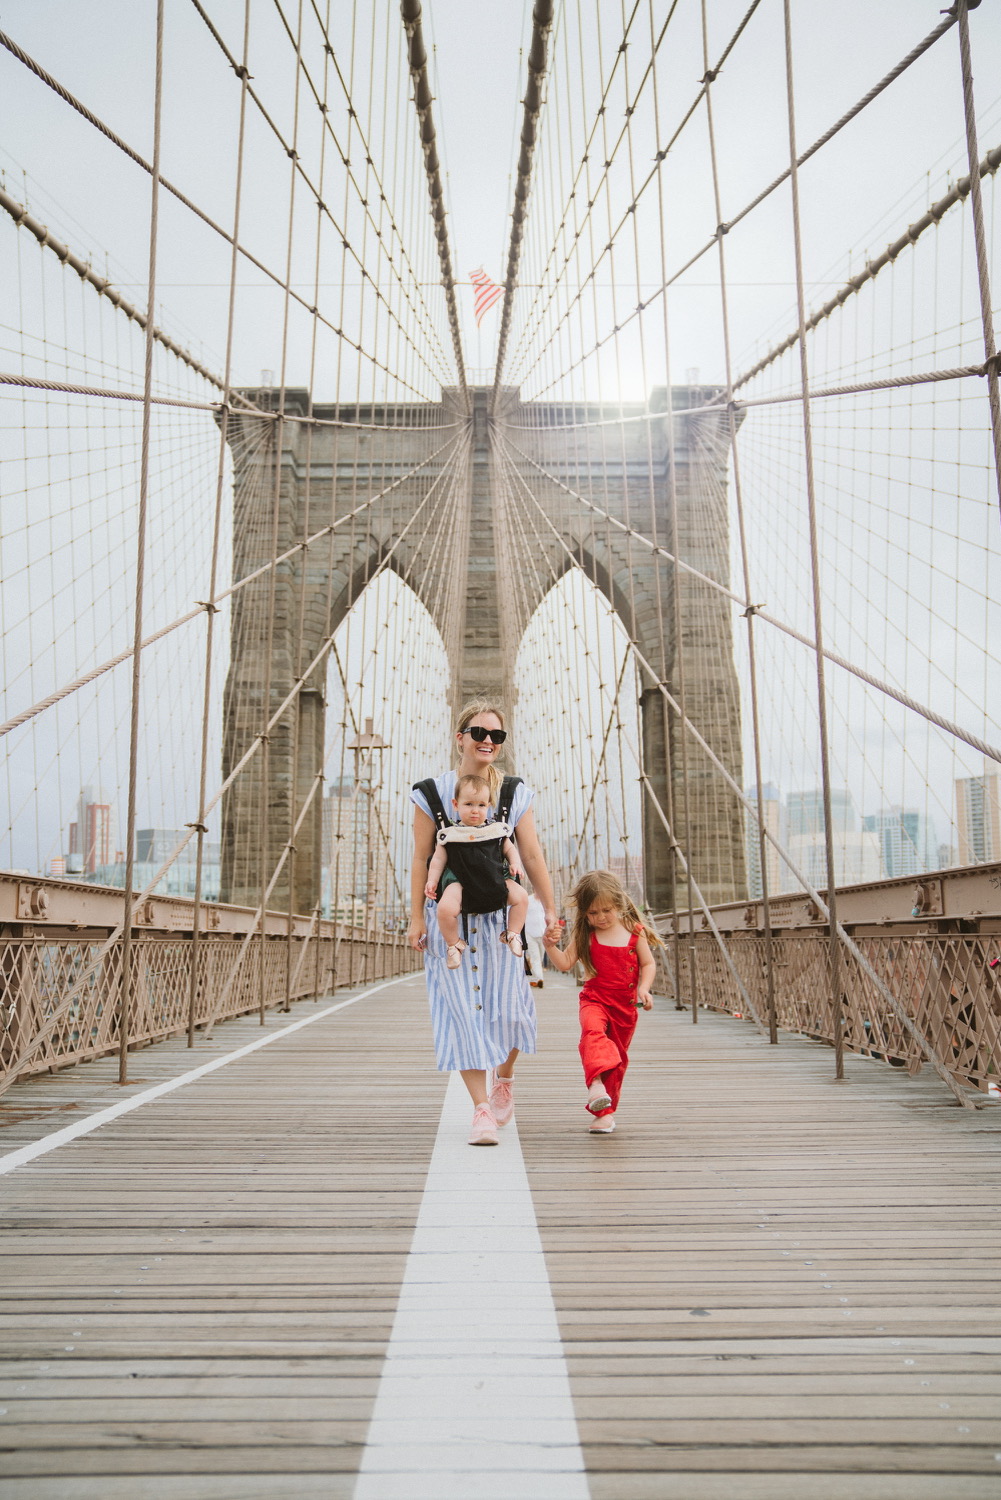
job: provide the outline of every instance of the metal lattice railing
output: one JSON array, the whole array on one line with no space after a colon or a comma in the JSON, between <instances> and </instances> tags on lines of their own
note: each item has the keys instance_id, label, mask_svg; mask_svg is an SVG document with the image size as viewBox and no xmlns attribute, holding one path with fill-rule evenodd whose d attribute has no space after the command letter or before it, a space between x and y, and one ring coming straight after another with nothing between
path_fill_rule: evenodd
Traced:
<instances>
[{"instance_id":1,"label":"metal lattice railing","mask_svg":"<svg viewBox=\"0 0 1001 1500\"><path fill-rule=\"evenodd\" d=\"M991 969L991 962L1001 958L1001 934L894 935L854 938L866 960L958 1083L983 1091L1001 1079L1001 966ZM834 1014L829 975L829 944L825 931L800 931L773 936L777 1025L834 1044ZM844 1047L917 1073L926 1059L926 1054L861 966L845 954L841 970ZM744 1016L747 1005L712 933L695 934L695 960L700 1004L707 1009ZM728 936L729 954L755 1007L763 1017L768 1006L764 940L759 933L733 933ZM687 993L689 956L686 948L681 954L682 994Z\"/></svg>"},{"instance_id":2,"label":"metal lattice railing","mask_svg":"<svg viewBox=\"0 0 1001 1500\"><path fill-rule=\"evenodd\" d=\"M101 941L90 936L65 941L30 935L4 943L0 951L2 1006L0 1010L0 1087L30 1075L102 1056L120 1049L121 942L99 957ZM398 934L369 934L349 929L332 936L270 936L250 947L234 983L231 978L241 939L237 933L203 933L198 944L194 1026L198 1027L258 1010L263 991L268 1009L284 1005L286 1001L327 995L336 987L349 987L412 971L421 962ZM134 939L129 1047L143 1046L187 1030L189 1024L191 943L190 935L143 934Z\"/></svg>"}]
</instances>

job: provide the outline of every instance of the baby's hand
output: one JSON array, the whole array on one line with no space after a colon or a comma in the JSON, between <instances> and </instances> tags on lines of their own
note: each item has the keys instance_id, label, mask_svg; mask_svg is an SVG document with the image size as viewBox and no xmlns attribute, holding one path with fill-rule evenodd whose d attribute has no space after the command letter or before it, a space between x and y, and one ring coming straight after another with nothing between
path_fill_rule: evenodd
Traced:
<instances>
[{"instance_id":1,"label":"baby's hand","mask_svg":"<svg viewBox=\"0 0 1001 1500\"><path fill-rule=\"evenodd\" d=\"M524 879L524 871L517 862L513 862L508 860L509 870L509 878L516 881Z\"/></svg>"},{"instance_id":2,"label":"baby's hand","mask_svg":"<svg viewBox=\"0 0 1001 1500\"><path fill-rule=\"evenodd\" d=\"M637 997L637 1007L646 1010L651 1010L653 1007L653 1000L649 991L645 990L638 990Z\"/></svg>"},{"instance_id":3,"label":"baby's hand","mask_svg":"<svg viewBox=\"0 0 1001 1500\"><path fill-rule=\"evenodd\" d=\"M436 892L437 888L435 884L428 883L425 887L425 891L424 893L427 899L432 900L436 900Z\"/></svg>"}]
</instances>

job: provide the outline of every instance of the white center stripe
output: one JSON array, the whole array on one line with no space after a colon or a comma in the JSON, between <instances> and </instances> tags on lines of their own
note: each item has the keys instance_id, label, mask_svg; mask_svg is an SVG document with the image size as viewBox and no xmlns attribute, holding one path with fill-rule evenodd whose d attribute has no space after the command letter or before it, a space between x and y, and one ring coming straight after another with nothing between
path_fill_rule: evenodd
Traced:
<instances>
[{"instance_id":1,"label":"white center stripe","mask_svg":"<svg viewBox=\"0 0 1001 1500\"><path fill-rule=\"evenodd\" d=\"M553 1300L515 1121L502 1130L499 1148L470 1148L466 1143L472 1109L459 1074L450 1079L353 1500L511 1500L588 1500L589 1492Z\"/></svg>"}]
</instances>

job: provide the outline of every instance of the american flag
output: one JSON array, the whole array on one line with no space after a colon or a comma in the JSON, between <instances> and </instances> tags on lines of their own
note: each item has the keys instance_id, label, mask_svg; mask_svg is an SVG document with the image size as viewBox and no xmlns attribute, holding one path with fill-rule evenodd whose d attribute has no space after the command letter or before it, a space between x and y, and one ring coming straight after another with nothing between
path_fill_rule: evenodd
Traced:
<instances>
[{"instance_id":1,"label":"american flag","mask_svg":"<svg viewBox=\"0 0 1001 1500\"><path fill-rule=\"evenodd\" d=\"M492 281L481 267L469 274L474 290L474 312L477 328L481 323L483 318L487 312L503 294L503 288Z\"/></svg>"}]
</instances>

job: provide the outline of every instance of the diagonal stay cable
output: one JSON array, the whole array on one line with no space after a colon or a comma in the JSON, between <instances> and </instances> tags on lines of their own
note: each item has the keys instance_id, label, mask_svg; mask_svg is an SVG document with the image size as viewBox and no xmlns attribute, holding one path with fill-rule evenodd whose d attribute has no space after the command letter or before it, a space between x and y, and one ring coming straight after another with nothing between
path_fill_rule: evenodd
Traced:
<instances>
[{"instance_id":1,"label":"diagonal stay cable","mask_svg":"<svg viewBox=\"0 0 1001 1500\"><path fill-rule=\"evenodd\" d=\"M52 90L141 168L152 176L152 166L136 151L31 57L7 34L0 30L0 46L4 47ZM247 248L238 242L237 251L313 317L317 319L374 366L422 399L426 394L381 363L374 355L370 354L342 328L336 326ZM161 174L159 184L228 243L233 244L232 235Z\"/></svg>"},{"instance_id":2,"label":"diagonal stay cable","mask_svg":"<svg viewBox=\"0 0 1001 1500\"><path fill-rule=\"evenodd\" d=\"M720 236L729 232L789 179L791 168L787 168L730 220L717 226L712 236L678 269L607 334L602 337L561 373L561 379L588 359L664 294L668 289L715 247ZM956 16L948 13L944 20L809 147L797 157L797 166L805 163L856 117L956 24ZM664 158L658 157L654 169L640 186L634 202L626 211L607 245L596 258L587 279L592 279L619 232L632 215L633 209L660 170L669 148L664 148ZM558 329L558 325L532 367L524 373L523 380L535 368ZM536 395L542 395L548 387L543 387Z\"/></svg>"},{"instance_id":3,"label":"diagonal stay cable","mask_svg":"<svg viewBox=\"0 0 1001 1500\"><path fill-rule=\"evenodd\" d=\"M14 1083L22 1069L67 1013L72 1002L101 964L121 935L125 924L124 917L100 944L88 961L81 966L69 988L19 1054L10 1061L6 1075L0 1081L0 1096ZM204 808L205 816L211 813L302 690L333 645L333 630L322 644L311 662L307 665L273 713L261 733L255 736L247 750L224 779ZM138 905L149 896L197 832L193 824L137 896L123 891L124 901ZM444 466L385 555L380 567L380 572L398 549L448 473L448 467ZM255 936L260 914L259 908L248 936Z\"/></svg>"},{"instance_id":4,"label":"diagonal stay cable","mask_svg":"<svg viewBox=\"0 0 1001 1500\"><path fill-rule=\"evenodd\" d=\"M686 859L670 822L639 760L635 747L630 746L642 786L666 832L673 852L700 908L706 923L716 940L722 957L734 978L746 1007L763 1033L766 1029L752 998L738 971L706 899ZM559 546L563 549L572 568L587 576L580 562L551 520L539 505L524 479L515 468L512 472L527 496L532 500ZM626 632L629 649L651 679L664 692L663 684L658 682L657 675ZM680 706L667 695L672 705L684 724L694 732L694 726L688 718L680 713ZM627 650L626 661L631 659Z\"/></svg>"},{"instance_id":5,"label":"diagonal stay cable","mask_svg":"<svg viewBox=\"0 0 1001 1500\"><path fill-rule=\"evenodd\" d=\"M759 619L776 628L812 651L816 651L816 643L811 637L785 622L767 613L762 606L751 603L715 579L675 556L664 547L652 542L641 532L629 526L567 485L508 439L504 439L509 446L551 483L623 534L636 540L651 552L728 598L745 611L753 611ZM1001 747L995 746L898 689L824 646L823 654L825 658L866 683L992 759L1001 763Z\"/></svg>"},{"instance_id":6,"label":"diagonal stay cable","mask_svg":"<svg viewBox=\"0 0 1001 1500\"><path fill-rule=\"evenodd\" d=\"M931 1040L925 1037L841 923L837 921L835 929L840 940L889 1005L894 1013L963 1108L974 1107L940 1057ZM700 747L751 817L757 820L757 809L730 772L687 715L682 714L680 705L631 637L627 635L630 650L639 665L658 689L688 733ZM826 921L830 922L830 910L824 899L800 870L782 844L765 825L765 836L801 886L814 902ZM522 479L524 491L534 503L573 565L579 567L578 560ZM698 900L720 946L745 995L746 991L729 958L725 942L702 895L698 891ZM672 833L657 799L652 797L670 838ZM677 857L684 863L683 851L675 849Z\"/></svg>"},{"instance_id":7,"label":"diagonal stay cable","mask_svg":"<svg viewBox=\"0 0 1001 1500\"><path fill-rule=\"evenodd\" d=\"M284 153L293 163L295 170L312 194L319 209L324 214L359 269L362 279L369 283L377 299L381 301L407 341L432 378L441 379L441 369L436 374L397 317L374 277L367 271L363 260L347 236L346 227L339 224L307 172L294 145L287 141L259 95L248 83L247 94L267 124ZM237 62L199 0L191 1L238 79L243 79L243 65ZM369 222L375 229L375 219L350 167L350 158L344 153L331 129L334 141ZM307 69L299 56L298 69L305 77L319 108L321 103ZM294 34L290 32L286 17L274 0L286 31L295 46ZM329 129L329 119L321 107L325 123ZM404 284L397 271L396 277L405 292ZM381 242L381 235L376 229L376 237Z\"/></svg>"},{"instance_id":8,"label":"diagonal stay cable","mask_svg":"<svg viewBox=\"0 0 1001 1500\"><path fill-rule=\"evenodd\" d=\"M464 430L450 438L429 456L376 494L302 541L296 543L284 552L216 594L215 601L220 602L238 593L255 580L277 568L300 552L305 551L369 509L427 466L447 448L464 438ZM0 725L0 738L130 658L133 648L128 648L27 708ZM207 604L201 603L142 641L142 649L183 626L207 609Z\"/></svg>"}]
</instances>

